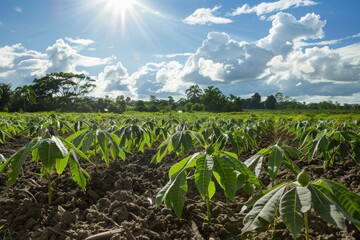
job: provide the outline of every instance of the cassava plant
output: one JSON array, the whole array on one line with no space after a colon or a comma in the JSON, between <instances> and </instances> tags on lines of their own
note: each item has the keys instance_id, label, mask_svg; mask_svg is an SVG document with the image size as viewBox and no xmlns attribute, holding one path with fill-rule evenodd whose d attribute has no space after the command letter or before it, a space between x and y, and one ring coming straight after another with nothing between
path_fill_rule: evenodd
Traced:
<instances>
[{"instance_id":1,"label":"cassava plant","mask_svg":"<svg viewBox=\"0 0 360 240\"><path fill-rule=\"evenodd\" d=\"M53 199L53 186L52 176L55 171L59 176L63 173L67 165L69 165L73 180L80 186L83 191L85 191L87 181L85 177L89 177L88 173L80 166L77 155L78 153L82 157L88 160L88 157L70 143L66 143L66 147L62 140L54 135L52 135L47 132L44 137L35 137L22 148L0 165L0 173L4 172L7 169L8 178L6 183L8 188L12 187L15 183L19 175L21 169L30 155L32 156L32 161L40 163L41 171L40 177L46 177L48 184L48 203L51 204Z\"/></svg>"},{"instance_id":2,"label":"cassava plant","mask_svg":"<svg viewBox=\"0 0 360 240\"><path fill-rule=\"evenodd\" d=\"M80 149L84 153L93 156L95 164L95 169L98 173L98 168L99 162L97 156L99 152L102 156L102 159L108 166L110 162L110 155L114 161L119 157L124 160L126 157L125 150L121 147L120 142L120 138L114 134L101 129L96 122L88 123L84 122L79 122L76 124L78 131L66 138L67 141L73 144L76 148ZM78 128L83 125L87 126L83 129Z\"/></svg>"},{"instance_id":3,"label":"cassava plant","mask_svg":"<svg viewBox=\"0 0 360 240\"><path fill-rule=\"evenodd\" d=\"M292 236L296 239L300 234L303 228L305 228L305 238L309 240L309 222L308 217L311 209L320 217L330 224L344 230L345 224L345 218L351 221L360 230L360 196L357 194L348 190L342 184L326 179L320 179L312 180L304 169L297 176L297 180L290 182L285 182L275 186L259 195L254 197L245 204L242 211L246 211L251 208L244 218L243 222L244 224L242 231L244 233L264 227L263 224L264 221L269 223L273 222L274 216L278 214L281 217Z\"/></svg>"},{"instance_id":4,"label":"cassava plant","mask_svg":"<svg viewBox=\"0 0 360 240\"><path fill-rule=\"evenodd\" d=\"M272 182L272 186L274 186L274 182L278 174L280 169L283 165L296 175L300 172L300 171L296 164L291 159L298 159L301 157L301 153L298 149L282 143L280 140L276 144L260 150L254 155L248 159L244 162L246 166L254 172L257 177L258 177L260 173L262 168L264 168L270 178ZM264 159L267 159L266 165L265 163Z\"/></svg>"},{"instance_id":5,"label":"cassava plant","mask_svg":"<svg viewBox=\"0 0 360 240\"><path fill-rule=\"evenodd\" d=\"M236 191L243 187L248 185L260 187L261 183L249 169L242 163L238 159L237 155L233 153L219 150L212 145L208 145L203 151L197 152L185 158L170 168L169 173L169 181L159 192L156 197L156 202L158 206L163 203L174 210L177 217L181 218L182 213L185 202L185 198L188 187L187 183L188 179L193 179L199 194L206 204L207 220L211 221L211 211L210 202L216 191L215 180L224 191L226 197L232 200L235 198ZM188 177L188 174L194 172L193 177Z\"/></svg>"}]
</instances>

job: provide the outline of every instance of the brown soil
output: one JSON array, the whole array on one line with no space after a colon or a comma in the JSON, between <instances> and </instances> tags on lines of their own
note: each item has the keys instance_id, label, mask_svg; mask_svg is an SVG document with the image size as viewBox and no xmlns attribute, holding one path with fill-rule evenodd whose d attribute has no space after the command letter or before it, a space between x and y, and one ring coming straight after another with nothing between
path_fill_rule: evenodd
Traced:
<instances>
[{"instance_id":1,"label":"brown soil","mask_svg":"<svg viewBox=\"0 0 360 240\"><path fill-rule=\"evenodd\" d=\"M97 174L91 166L85 167L92 177L88 184L87 191L83 192L75 185L68 171L60 177L54 176L54 202L50 207L47 203L47 182L33 173L39 173L39 166L29 161L25 166L21 175L14 187L5 191L6 177L4 173L0 175L0 239L50 239L54 240L67 239L83 239L92 236L96 239L292 239L281 220L274 226L268 226L262 231L241 235L242 222L244 215L240 211L243 205L250 197L240 190L233 202L225 199L220 189L211 203L212 213L212 219L210 223L205 220L206 207L204 202L199 196L193 182L188 180L189 188L182 219L177 219L174 213L170 209L163 207L157 208L154 203L156 194L168 181L167 170L180 159L172 155L168 156L159 164L152 164L148 163L157 150L149 149L142 153L138 153L128 156L126 161L112 162L108 168L102 166ZM353 191L360 193L360 168L350 160L340 167L336 166L330 167L325 171L317 165L310 168L315 177L320 176L340 182ZM310 229L311 239L360 239L360 234L352 225L348 224L346 230L342 231L330 226L315 216L310 214ZM0 152L7 158L26 143L28 139L19 137L14 141L9 141L5 144L0 146ZM294 178L284 169L281 173L282 179ZM268 182L267 176L263 175L261 180ZM102 238L93 235L103 233ZM302 167L307 163L299 162Z\"/></svg>"}]
</instances>

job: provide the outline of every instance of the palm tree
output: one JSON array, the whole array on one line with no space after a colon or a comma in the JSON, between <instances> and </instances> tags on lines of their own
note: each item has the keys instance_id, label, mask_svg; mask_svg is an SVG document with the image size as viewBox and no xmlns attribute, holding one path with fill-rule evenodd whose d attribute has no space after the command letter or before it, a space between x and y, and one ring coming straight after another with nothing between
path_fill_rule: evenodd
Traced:
<instances>
[{"instance_id":1,"label":"palm tree","mask_svg":"<svg viewBox=\"0 0 360 240\"><path fill-rule=\"evenodd\" d=\"M199 102L201 95L202 97L203 92L199 85L191 85L190 88L185 91L187 98L190 102L195 103Z\"/></svg>"},{"instance_id":2,"label":"palm tree","mask_svg":"<svg viewBox=\"0 0 360 240\"><path fill-rule=\"evenodd\" d=\"M36 96L34 90L30 87L32 86L23 85L25 86L20 86L15 89L14 102L20 105L19 108L22 108L20 107L22 105L24 111L26 111L26 108L27 104L28 104L32 105L36 103Z\"/></svg>"}]
</instances>

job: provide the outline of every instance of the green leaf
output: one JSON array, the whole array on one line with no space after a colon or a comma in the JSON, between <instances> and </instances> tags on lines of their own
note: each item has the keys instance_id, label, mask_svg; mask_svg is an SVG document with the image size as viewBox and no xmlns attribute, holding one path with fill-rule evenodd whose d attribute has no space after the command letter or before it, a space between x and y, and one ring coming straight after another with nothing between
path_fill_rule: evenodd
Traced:
<instances>
[{"instance_id":1,"label":"green leaf","mask_svg":"<svg viewBox=\"0 0 360 240\"><path fill-rule=\"evenodd\" d=\"M169 170L168 174L170 179L175 174L187 168L194 167L196 163L194 160L198 158L205 157L205 155L201 153L194 153L194 154L183 159L179 162L173 165Z\"/></svg>"},{"instance_id":2,"label":"green leaf","mask_svg":"<svg viewBox=\"0 0 360 240\"><path fill-rule=\"evenodd\" d=\"M327 197L331 199L342 212L346 218L353 222L359 229L360 225L360 195L353 192L347 189L341 184L334 181L329 180L323 179L319 182L319 186L326 189L330 188L332 191L332 193L323 189L318 189L325 193ZM324 183L328 186L323 186Z\"/></svg>"},{"instance_id":3,"label":"green leaf","mask_svg":"<svg viewBox=\"0 0 360 240\"><path fill-rule=\"evenodd\" d=\"M172 208L175 212L176 216L179 218L181 218L182 213L185 201L185 197L187 190L187 182L185 172L181 172L177 178L176 179L168 195L169 198L170 196L170 203Z\"/></svg>"},{"instance_id":4,"label":"green leaf","mask_svg":"<svg viewBox=\"0 0 360 240\"><path fill-rule=\"evenodd\" d=\"M84 170L81 168L79 163L78 162L76 154L72 151L71 154L72 158L71 156L69 159L70 170L72 174L72 178L81 188L84 192L86 189L87 181L84 174Z\"/></svg>"},{"instance_id":5,"label":"green leaf","mask_svg":"<svg viewBox=\"0 0 360 240\"><path fill-rule=\"evenodd\" d=\"M97 130L97 135L98 143L100 147L103 157L104 160L107 165L109 165L110 161L109 156L109 150L107 144L108 146L108 140L103 130Z\"/></svg>"},{"instance_id":6,"label":"green leaf","mask_svg":"<svg viewBox=\"0 0 360 240\"><path fill-rule=\"evenodd\" d=\"M300 203L299 201L301 208L300 206L300 211L303 213L308 212L311 208L312 206L311 193L309 189L305 187L297 186L296 189L297 195L299 199Z\"/></svg>"},{"instance_id":7,"label":"green leaf","mask_svg":"<svg viewBox=\"0 0 360 240\"><path fill-rule=\"evenodd\" d=\"M69 141L68 140L61 137L59 137L69 148L69 149L73 151L81 157L88 161L90 164L94 165L94 164L89 158L86 154L77 148Z\"/></svg>"},{"instance_id":8,"label":"green leaf","mask_svg":"<svg viewBox=\"0 0 360 240\"><path fill-rule=\"evenodd\" d=\"M83 139L82 143L81 150L85 153L89 150L94 141L94 135L92 131L89 131L85 136Z\"/></svg>"},{"instance_id":9,"label":"green leaf","mask_svg":"<svg viewBox=\"0 0 360 240\"><path fill-rule=\"evenodd\" d=\"M254 172L256 177L260 177L259 176L261 170L262 164L264 157L258 154L256 154L246 160L244 163L247 167L247 168L253 172Z\"/></svg>"},{"instance_id":10,"label":"green leaf","mask_svg":"<svg viewBox=\"0 0 360 240\"><path fill-rule=\"evenodd\" d=\"M205 141L203 136L201 136L203 135L194 131L189 131L195 138L200 144L201 146L205 146Z\"/></svg>"},{"instance_id":11,"label":"green leaf","mask_svg":"<svg viewBox=\"0 0 360 240\"><path fill-rule=\"evenodd\" d=\"M67 151L59 139L54 136L52 136L52 138L41 139L35 147L37 148L40 159L45 169L50 173L54 167L56 163L56 159L62 159L67 156Z\"/></svg>"},{"instance_id":12,"label":"green leaf","mask_svg":"<svg viewBox=\"0 0 360 240\"><path fill-rule=\"evenodd\" d=\"M272 220L276 211L277 211L279 202L286 186L281 186L283 187L276 188L266 194L256 201L252 209L244 218L243 222L244 226L242 230L243 233L257 229L262 227L261 218L270 223Z\"/></svg>"},{"instance_id":13,"label":"green leaf","mask_svg":"<svg viewBox=\"0 0 360 240\"><path fill-rule=\"evenodd\" d=\"M66 167L68 162L69 157L69 153L67 156L68 157L66 157L62 159L56 159L56 168L57 174L61 175Z\"/></svg>"},{"instance_id":14,"label":"green leaf","mask_svg":"<svg viewBox=\"0 0 360 240\"><path fill-rule=\"evenodd\" d=\"M211 180L210 180L208 188L208 196L210 200L211 200L213 196L214 196L216 192L216 188L215 183Z\"/></svg>"},{"instance_id":15,"label":"green leaf","mask_svg":"<svg viewBox=\"0 0 360 240\"><path fill-rule=\"evenodd\" d=\"M52 136L51 139L56 145L57 147L60 151L62 155L62 157L66 157L66 156L68 153L68 151L60 139L55 136Z\"/></svg>"},{"instance_id":16,"label":"green leaf","mask_svg":"<svg viewBox=\"0 0 360 240\"><path fill-rule=\"evenodd\" d=\"M279 169L283 160L282 152L280 151L278 147L274 147L271 152L269 156L268 169L268 173L271 179L274 180L276 177L279 171Z\"/></svg>"},{"instance_id":17,"label":"green leaf","mask_svg":"<svg viewBox=\"0 0 360 240\"><path fill-rule=\"evenodd\" d=\"M0 166L3 162L4 164L6 161L5 157L1 154L0 155L0 164L1 162ZM1 171L0 170L0 172L1 172Z\"/></svg>"},{"instance_id":18,"label":"green leaf","mask_svg":"<svg viewBox=\"0 0 360 240\"><path fill-rule=\"evenodd\" d=\"M280 202L280 213L283 219L286 226L295 239L297 239L298 236L302 229L304 225L304 220L302 216L299 212L301 208L299 197L297 193L296 188L292 188L283 195ZM311 207L311 203L310 201L310 205Z\"/></svg>"},{"instance_id":19,"label":"green leaf","mask_svg":"<svg viewBox=\"0 0 360 240\"><path fill-rule=\"evenodd\" d=\"M237 181L236 174L234 170L231 166L224 158L217 156L215 157L214 158L214 166L213 171L217 173L218 174L214 174L215 177L219 184L224 190L226 196L230 199L234 199L236 190L237 190Z\"/></svg>"},{"instance_id":20,"label":"green leaf","mask_svg":"<svg viewBox=\"0 0 360 240\"><path fill-rule=\"evenodd\" d=\"M198 157L196 160L195 182L197 188L203 200L204 199L205 199L209 191L208 190L209 184L212 177L212 170L214 165L214 161L211 155L205 155L201 157Z\"/></svg>"},{"instance_id":21,"label":"green leaf","mask_svg":"<svg viewBox=\"0 0 360 240\"><path fill-rule=\"evenodd\" d=\"M339 210L337 208L331 201L327 199L325 195L312 185L309 185L308 188L311 192L313 207L317 214L329 223L341 229L345 229L345 224L343 216Z\"/></svg>"},{"instance_id":22,"label":"green leaf","mask_svg":"<svg viewBox=\"0 0 360 240\"><path fill-rule=\"evenodd\" d=\"M5 162L0 166L0 173L4 171L6 167L10 164L10 169L6 172L8 173L8 177L7 186L9 187L13 186L19 174L19 172L25 161L31 152L33 147L38 139L36 138L29 142L22 148L18 151Z\"/></svg>"}]
</instances>

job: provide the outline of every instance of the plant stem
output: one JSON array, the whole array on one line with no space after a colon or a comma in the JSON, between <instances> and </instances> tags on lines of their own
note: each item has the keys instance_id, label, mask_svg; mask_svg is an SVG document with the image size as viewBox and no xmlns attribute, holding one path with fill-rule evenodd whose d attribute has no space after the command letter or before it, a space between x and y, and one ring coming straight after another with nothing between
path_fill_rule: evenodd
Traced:
<instances>
[{"instance_id":1,"label":"plant stem","mask_svg":"<svg viewBox=\"0 0 360 240\"><path fill-rule=\"evenodd\" d=\"M210 200L208 196L206 196L205 201L206 201L207 215L207 219L210 223L211 219L211 211L210 204Z\"/></svg>"},{"instance_id":2,"label":"plant stem","mask_svg":"<svg viewBox=\"0 0 360 240\"><path fill-rule=\"evenodd\" d=\"M50 205L52 204L52 200L53 196L51 195L53 195L52 184L51 177L50 173L46 174L49 176L47 176L48 182L48 204Z\"/></svg>"},{"instance_id":3,"label":"plant stem","mask_svg":"<svg viewBox=\"0 0 360 240\"><path fill-rule=\"evenodd\" d=\"M308 212L305 212L304 215L305 231L305 239L308 240L309 240L309 227L308 216Z\"/></svg>"}]
</instances>

